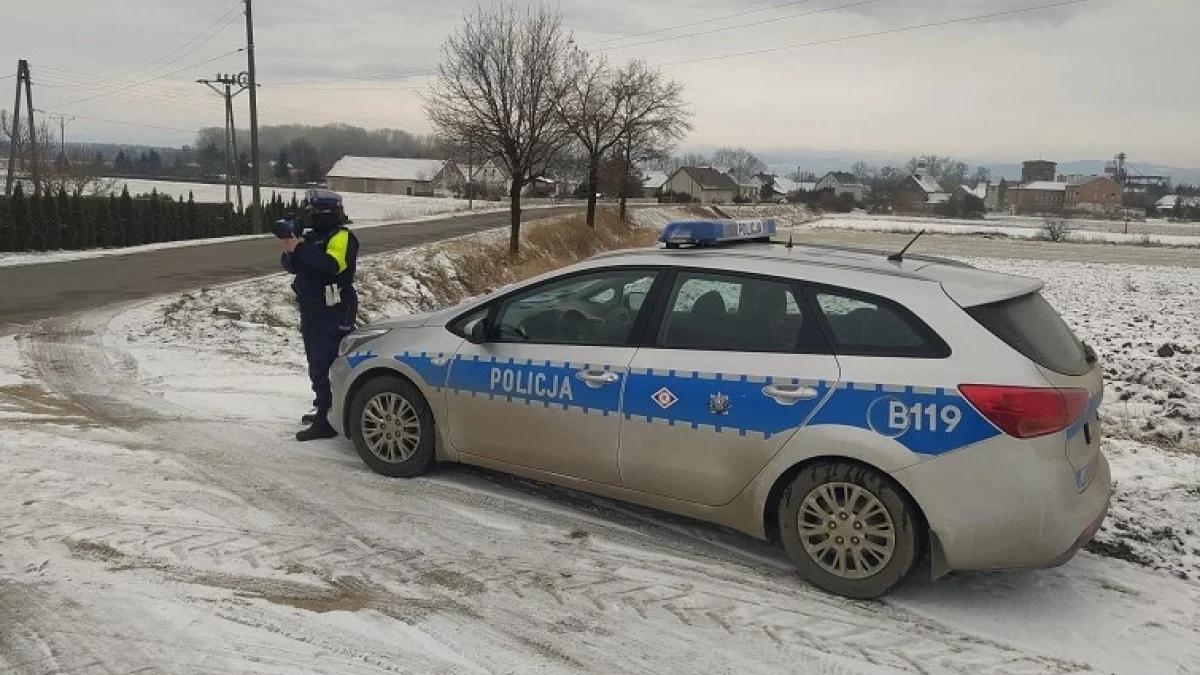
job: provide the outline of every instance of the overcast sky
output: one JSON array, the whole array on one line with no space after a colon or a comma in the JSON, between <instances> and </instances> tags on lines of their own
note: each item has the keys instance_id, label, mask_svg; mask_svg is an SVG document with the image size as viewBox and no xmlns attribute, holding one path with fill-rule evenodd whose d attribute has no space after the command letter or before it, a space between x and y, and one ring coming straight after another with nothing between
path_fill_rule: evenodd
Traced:
<instances>
[{"instance_id":1,"label":"overcast sky","mask_svg":"<svg viewBox=\"0 0 1200 675\"><path fill-rule=\"evenodd\" d=\"M676 0L563 0L557 5L580 42L616 61L641 57L686 83L696 126L686 146L742 145L760 151L799 149L874 157L934 153L1005 162L1039 156L1061 160L1102 159L1123 150L1137 161L1200 167L1200 87L1195 76L1200 57L1200 0L1093 0L1055 9L799 47L804 44L1043 4L1054 0ZM25 57L33 69L35 106L78 116L67 128L68 138L179 145L192 142L196 127L223 124L221 101L194 80L245 68L245 55L238 53L197 65L241 47L246 34L233 0L47 0L27 4L6 0L0 27L0 78ZM441 43L473 1L256 0L261 124L341 122L428 132L417 95L426 78L396 76L435 68ZM10 107L13 78L0 80L0 108ZM776 48L768 53L700 61L696 59ZM247 120L245 94L237 101L240 124ZM741 12L741 16L650 33ZM147 126L124 126L96 120L121 120ZM74 104L104 91L112 94Z\"/></svg>"}]
</instances>

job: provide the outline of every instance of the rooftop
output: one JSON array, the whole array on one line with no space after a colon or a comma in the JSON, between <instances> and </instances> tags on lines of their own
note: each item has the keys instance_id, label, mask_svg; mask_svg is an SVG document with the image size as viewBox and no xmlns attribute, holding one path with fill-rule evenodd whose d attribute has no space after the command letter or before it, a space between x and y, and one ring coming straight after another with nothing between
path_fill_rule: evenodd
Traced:
<instances>
[{"instance_id":1,"label":"rooftop","mask_svg":"<svg viewBox=\"0 0 1200 675\"><path fill-rule=\"evenodd\" d=\"M738 190L738 185L732 178L718 170L710 167L681 167L679 170L686 173L698 184L704 189Z\"/></svg>"},{"instance_id":2,"label":"rooftop","mask_svg":"<svg viewBox=\"0 0 1200 675\"><path fill-rule=\"evenodd\" d=\"M446 164L446 160L344 156L327 172L327 177L350 178L365 178L395 180L430 181L439 173Z\"/></svg>"},{"instance_id":3,"label":"rooftop","mask_svg":"<svg viewBox=\"0 0 1200 675\"><path fill-rule=\"evenodd\" d=\"M1020 189L1025 190L1050 191L1065 191L1067 187L1066 183L1047 181L1036 181L1020 186Z\"/></svg>"}]
</instances>

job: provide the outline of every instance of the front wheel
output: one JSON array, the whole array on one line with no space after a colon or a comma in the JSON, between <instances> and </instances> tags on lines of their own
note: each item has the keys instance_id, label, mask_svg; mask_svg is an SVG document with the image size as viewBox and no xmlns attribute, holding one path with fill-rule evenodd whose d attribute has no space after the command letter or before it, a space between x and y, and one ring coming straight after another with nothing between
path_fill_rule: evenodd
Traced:
<instances>
[{"instance_id":1,"label":"front wheel","mask_svg":"<svg viewBox=\"0 0 1200 675\"><path fill-rule=\"evenodd\" d=\"M916 506L892 481L877 471L853 463L833 461L815 464L804 469L784 492L779 509L780 536L785 549L802 577L825 591L854 598L867 599L884 595L899 585L912 573L919 556L919 519Z\"/></svg>"},{"instance_id":2,"label":"front wheel","mask_svg":"<svg viewBox=\"0 0 1200 675\"><path fill-rule=\"evenodd\" d=\"M412 477L424 473L432 463L435 449L434 424L432 412L425 398L411 382L395 376L380 376L367 381L352 399L350 406L349 431L356 450L362 460L375 472L390 477Z\"/></svg>"}]
</instances>

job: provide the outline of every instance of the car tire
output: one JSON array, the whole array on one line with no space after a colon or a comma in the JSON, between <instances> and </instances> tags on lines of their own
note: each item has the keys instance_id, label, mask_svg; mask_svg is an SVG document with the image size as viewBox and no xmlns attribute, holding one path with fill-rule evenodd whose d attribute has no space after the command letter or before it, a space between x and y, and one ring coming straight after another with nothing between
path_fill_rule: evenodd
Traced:
<instances>
[{"instance_id":1,"label":"car tire","mask_svg":"<svg viewBox=\"0 0 1200 675\"><path fill-rule=\"evenodd\" d=\"M435 451L435 431L433 414L425 398L412 383L400 377L387 375L373 378L365 383L355 394L349 406L350 415L348 420L349 434L357 452L365 464L375 472L390 477L414 477L427 471L433 462Z\"/></svg>"},{"instance_id":2,"label":"car tire","mask_svg":"<svg viewBox=\"0 0 1200 675\"><path fill-rule=\"evenodd\" d=\"M782 543L801 577L827 592L858 599L882 597L905 581L919 562L921 541L920 516L916 505L893 481L878 471L851 462L831 461L816 463L804 468L784 491L779 504L779 532Z\"/></svg>"}]
</instances>

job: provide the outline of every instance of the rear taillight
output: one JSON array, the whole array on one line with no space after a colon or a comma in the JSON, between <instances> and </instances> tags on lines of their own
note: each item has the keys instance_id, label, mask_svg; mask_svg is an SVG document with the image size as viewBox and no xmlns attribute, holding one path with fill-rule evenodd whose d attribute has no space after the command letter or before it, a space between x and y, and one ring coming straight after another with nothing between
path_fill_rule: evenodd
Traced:
<instances>
[{"instance_id":1,"label":"rear taillight","mask_svg":"<svg viewBox=\"0 0 1200 675\"><path fill-rule=\"evenodd\" d=\"M986 385L960 385L959 390L970 403L993 424L1005 433L1016 438L1031 439L1063 431L1076 422L1088 409L1090 398L1089 391L1081 389L1032 388Z\"/></svg>"}]
</instances>

